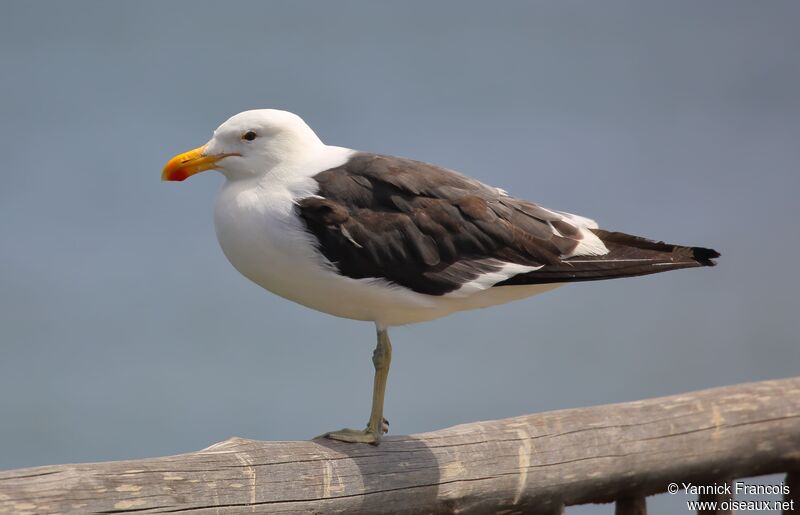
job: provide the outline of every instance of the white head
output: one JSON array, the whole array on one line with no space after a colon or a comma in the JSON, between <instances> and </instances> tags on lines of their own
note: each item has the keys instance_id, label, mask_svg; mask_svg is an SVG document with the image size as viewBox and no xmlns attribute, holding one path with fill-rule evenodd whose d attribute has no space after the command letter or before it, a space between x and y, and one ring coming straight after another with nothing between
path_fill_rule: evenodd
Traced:
<instances>
[{"instance_id":1,"label":"white head","mask_svg":"<svg viewBox=\"0 0 800 515\"><path fill-rule=\"evenodd\" d=\"M201 171L213 169L221 171L228 180L233 180L263 176L277 166L299 162L307 158L324 145L309 126L298 116L289 112L270 109L249 110L235 115L226 121L215 130L211 139L208 143L198 148L176 156L168 162L162 174L162 180L181 181Z\"/></svg>"}]
</instances>

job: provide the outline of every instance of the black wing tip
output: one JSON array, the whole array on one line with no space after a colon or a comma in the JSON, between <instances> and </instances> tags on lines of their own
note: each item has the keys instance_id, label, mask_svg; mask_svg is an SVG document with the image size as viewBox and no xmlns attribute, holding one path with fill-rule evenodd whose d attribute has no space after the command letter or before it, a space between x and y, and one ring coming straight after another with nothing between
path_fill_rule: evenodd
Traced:
<instances>
[{"instance_id":1,"label":"black wing tip","mask_svg":"<svg viewBox=\"0 0 800 515\"><path fill-rule=\"evenodd\" d=\"M713 249L701 247L691 247L693 259L699 263L704 266L716 266L717 263L713 260L720 257L720 253Z\"/></svg>"}]
</instances>

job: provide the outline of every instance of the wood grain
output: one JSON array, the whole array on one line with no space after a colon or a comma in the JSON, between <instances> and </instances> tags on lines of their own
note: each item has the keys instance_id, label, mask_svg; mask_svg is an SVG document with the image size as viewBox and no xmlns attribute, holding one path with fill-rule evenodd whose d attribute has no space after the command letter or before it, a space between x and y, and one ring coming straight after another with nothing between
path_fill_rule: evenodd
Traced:
<instances>
[{"instance_id":1,"label":"wood grain","mask_svg":"<svg viewBox=\"0 0 800 515\"><path fill-rule=\"evenodd\" d=\"M635 499L665 491L670 482L692 481L696 484L800 469L800 377L719 388L642 401L550 412L493 421L471 423L429 433L386 438L379 447L322 440L275 442L233 438L194 453L149 459L88 464L56 465L0 472L0 513L300 513L560 513L563 505Z\"/></svg>"}]
</instances>

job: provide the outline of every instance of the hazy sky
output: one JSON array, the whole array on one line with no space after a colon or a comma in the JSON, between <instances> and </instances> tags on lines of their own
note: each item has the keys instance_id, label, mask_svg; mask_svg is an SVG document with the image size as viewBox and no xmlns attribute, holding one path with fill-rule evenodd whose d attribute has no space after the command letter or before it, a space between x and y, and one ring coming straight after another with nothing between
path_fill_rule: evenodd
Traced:
<instances>
[{"instance_id":1,"label":"hazy sky","mask_svg":"<svg viewBox=\"0 0 800 515\"><path fill-rule=\"evenodd\" d=\"M800 275L797 271L800 173L800 3L789 1L549 2L42 2L5 2L0 20L0 153L0 468L154 456L195 450L234 435L260 439L304 439L333 428L364 425L369 412L373 326L323 315L271 295L240 276L220 253L212 226L212 201L223 179L211 172L177 184L158 182L162 166L173 154L203 144L222 121L245 108L274 107L298 112L330 144L416 158L448 166L542 204L596 218L603 227L673 242L714 247L722 253L719 267L601 283L571 285L533 299L391 331L395 351L385 408L394 434L421 432L464 422L649 397L726 384L796 375L800 366ZM663 495L652 506L674 514ZM611 513L607 508L582 508L577 513Z\"/></svg>"}]
</instances>

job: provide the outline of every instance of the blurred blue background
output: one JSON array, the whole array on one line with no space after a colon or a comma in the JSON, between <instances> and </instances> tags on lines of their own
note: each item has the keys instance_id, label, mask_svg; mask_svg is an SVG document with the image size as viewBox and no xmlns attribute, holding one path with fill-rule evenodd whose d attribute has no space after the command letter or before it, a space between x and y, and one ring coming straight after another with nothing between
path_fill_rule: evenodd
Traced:
<instances>
[{"instance_id":1,"label":"blurred blue background","mask_svg":"<svg viewBox=\"0 0 800 515\"><path fill-rule=\"evenodd\" d=\"M709 246L722 251L721 266L619 281L573 285L522 302L392 331L395 352L386 403L393 434L421 432L465 422L650 397L727 384L796 375L800 366L800 277L793 264L800 251L797 193L800 182L800 3L789 1L632 1L472 2L6 2L0 20L0 414L0 468L145 457L195 450L234 435L260 439L304 439L341 426L361 426L369 412L373 326L323 315L271 295L240 276L220 253L212 226L212 203L222 178L208 173L181 184L159 183L161 168L173 154L202 144L228 116L249 108L272 107L296 111L329 143L443 164L547 206L596 218L604 227L678 243ZM676 501L659 497L651 503L656 513L675 513ZM577 513L611 513L607 506L579 508Z\"/></svg>"}]
</instances>

